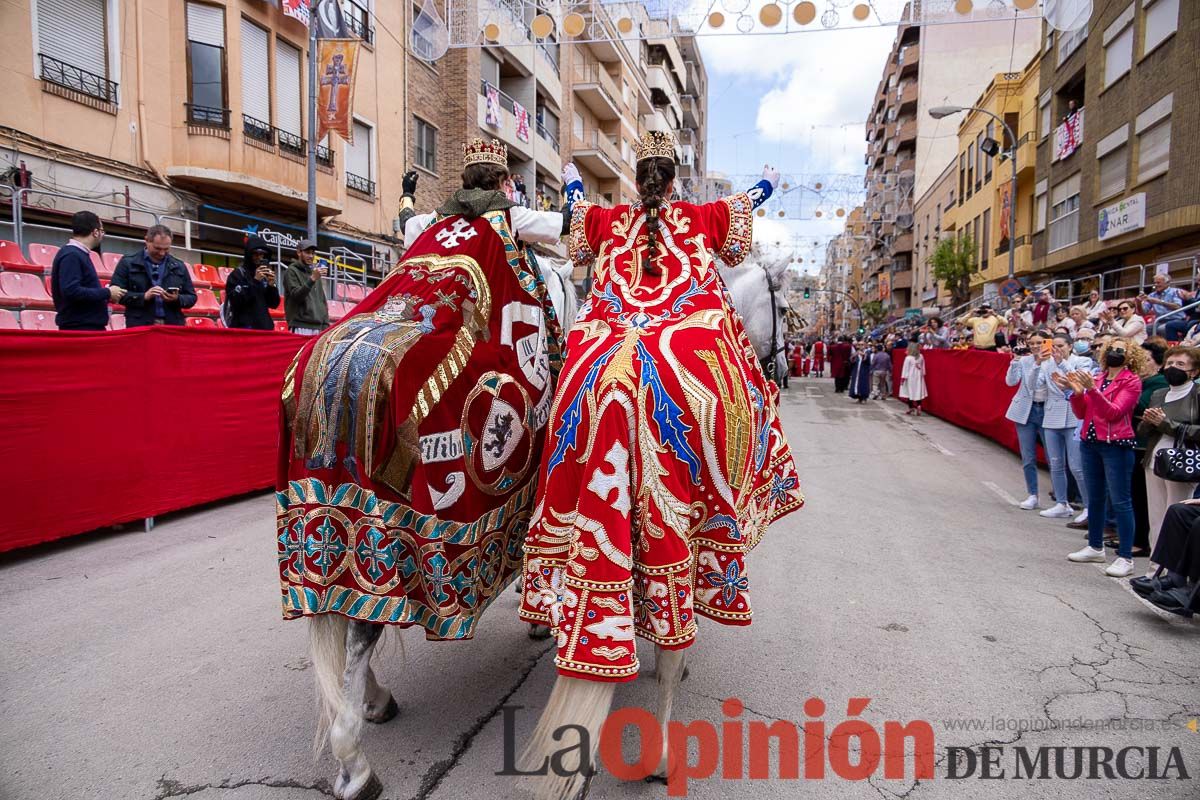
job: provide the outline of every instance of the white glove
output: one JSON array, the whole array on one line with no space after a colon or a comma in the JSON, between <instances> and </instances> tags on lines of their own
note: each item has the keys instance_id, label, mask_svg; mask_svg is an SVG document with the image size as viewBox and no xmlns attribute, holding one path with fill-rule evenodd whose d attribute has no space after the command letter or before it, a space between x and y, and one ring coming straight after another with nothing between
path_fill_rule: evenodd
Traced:
<instances>
[{"instance_id":1,"label":"white glove","mask_svg":"<svg viewBox=\"0 0 1200 800\"><path fill-rule=\"evenodd\" d=\"M762 177L769 182L773 190L778 187L781 178L779 170L765 164Z\"/></svg>"},{"instance_id":2,"label":"white glove","mask_svg":"<svg viewBox=\"0 0 1200 800\"><path fill-rule=\"evenodd\" d=\"M562 179L564 184L569 184L573 182L582 180L581 176L576 166L571 162L567 162L562 169Z\"/></svg>"}]
</instances>

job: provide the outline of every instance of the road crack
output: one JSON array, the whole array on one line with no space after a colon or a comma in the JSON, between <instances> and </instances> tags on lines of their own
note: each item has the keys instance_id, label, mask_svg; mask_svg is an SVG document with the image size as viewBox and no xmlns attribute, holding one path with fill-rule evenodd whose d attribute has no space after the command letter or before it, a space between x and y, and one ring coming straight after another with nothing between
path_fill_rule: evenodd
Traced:
<instances>
[{"instance_id":1,"label":"road crack","mask_svg":"<svg viewBox=\"0 0 1200 800\"><path fill-rule=\"evenodd\" d=\"M234 790L249 786L286 789L300 789L318 792L329 797L334 797L332 787L327 781L321 780L311 785L288 779L276 780L270 778L234 781L230 779L217 783L185 785L177 780L167 778L165 774L157 781L156 788L158 793L154 796L154 800L166 800L194 795L207 790Z\"/></svg>"}]
</instances>

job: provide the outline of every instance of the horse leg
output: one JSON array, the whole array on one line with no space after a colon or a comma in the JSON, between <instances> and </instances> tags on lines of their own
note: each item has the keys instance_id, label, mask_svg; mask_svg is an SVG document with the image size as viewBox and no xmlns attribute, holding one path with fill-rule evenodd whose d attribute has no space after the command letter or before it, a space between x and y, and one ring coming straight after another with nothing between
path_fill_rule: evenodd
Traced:
<instances>
[{"instance_id":1,"label":"horse leg","mask_svg":"<svg viewBox=\"0 0 1200 800\"><path fill-rule=\"evenodd\" d=\"M601 727L610 711L615 684L574 678L558 675L551 695L526 748L518 760L518 769L526 773L544 770L544 774L535 774L521 779L520 786L539 800L566 800L577 797L591 773ZM572 743L560 733L566 725L581 726L586 732L586 738L580 739L589 743L590 751L585 753L580 748L560 758L565 775L559 775L548 767L550 757Z\"/></svg>"},{"instance_id":2,"label":"horse leg","mask_svg":"<svg viewBox=\"0 0 1200 800\"><path fill-rule=\"evenodd\" d=\"M363 716L366 721L376 724L382 724L390 721L398 715L399 711L398 704L389 690L378 683L372 668L367 666L367 684L366 701L363 707Z\"/></svg>"},{"instance_id":3,"label":"horse leg","mask_svg":"<svg viewBox=\"0 0 1200 800\"><path fill-rule=\"evenodd\" d=\"M373 680L370 676L370 656L384 629L382 624L351 621L348 626L345 643L345 667L343 675L343 701L330 730L331 749L341 768L334 784L334 796L340 800L375 800L382 792L382 784L373 773L367 760L360 747L365 707L368 702L368 689Z\"/></svg>"},{"instance_id":4,"label":"horse leg","mask_svg":"<svg viewBox=\"0 0 1200 800\"><path fill-rule=\"evenodd\" d=\"M671 720L673 701L678 685L686 675L685 649L668 649L658 646L656 650L657 681L658 689L658 705L656 718L660 727L663 751L658 767L647 780L666 781L670 769L668 739L668 724Z\"/></svg>"}]
</instances>

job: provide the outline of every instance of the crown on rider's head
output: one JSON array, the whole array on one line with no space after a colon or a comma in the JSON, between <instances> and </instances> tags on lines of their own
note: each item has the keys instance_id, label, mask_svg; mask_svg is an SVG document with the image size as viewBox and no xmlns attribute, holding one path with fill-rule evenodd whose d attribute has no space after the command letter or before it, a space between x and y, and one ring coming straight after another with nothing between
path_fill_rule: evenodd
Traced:
<instances>
[{"instance_id":1,"label":"crown on rider's head","mask_svg":"<svg viewBox=\"0 0 1200 800\"><path fill-rule=\"evenodd\" d=\"M651 131L647 130L637 141L634 146L637 161L642 161L651 158L665 158L673 161L676 155L675 151L676 145L675 137L668 131Z\"/></svg>"},{"instance_id":2,"label":"crown on rider's head","mask_svg":"<svg viewBox=\"0 0 1200 800\"><path fill-rule=\"evenodd\" d=\"M463 166L469 166L473 164L486 163L507 167L507 146L498 140L487 141L477 137L463 145Z\"/></svg>"}]
</instances>

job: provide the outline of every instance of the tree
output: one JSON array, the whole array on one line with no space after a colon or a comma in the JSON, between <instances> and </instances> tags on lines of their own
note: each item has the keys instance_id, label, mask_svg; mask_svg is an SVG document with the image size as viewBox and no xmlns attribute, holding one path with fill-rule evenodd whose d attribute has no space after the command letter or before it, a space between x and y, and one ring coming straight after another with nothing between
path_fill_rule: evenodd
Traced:
<instances>
[{"instance_id":1,"label":"tree","mask_svg":"<svg viewBox=\"0 0 1200 800\"><path fill-rule=\"evenodd\" d=\"M951 293L953 306L966 303L970 298L970 279L976 270L975 246L971 235L955 236L951 235L940 240L928 260L932 267L934 279L943 282L944 288Z\"/></svg>"},{"instance_id":2,"label":"tree","mask_svg":"<svg viewBox=\"0 0 1200 800\"><path fill-rule=\"evenodd\" d=\"M884 319L886 311L881 301L877 300L871 300L861 304L861 311L864 318L871 328L877 325Z\"/></svg>"}]
</instances>

